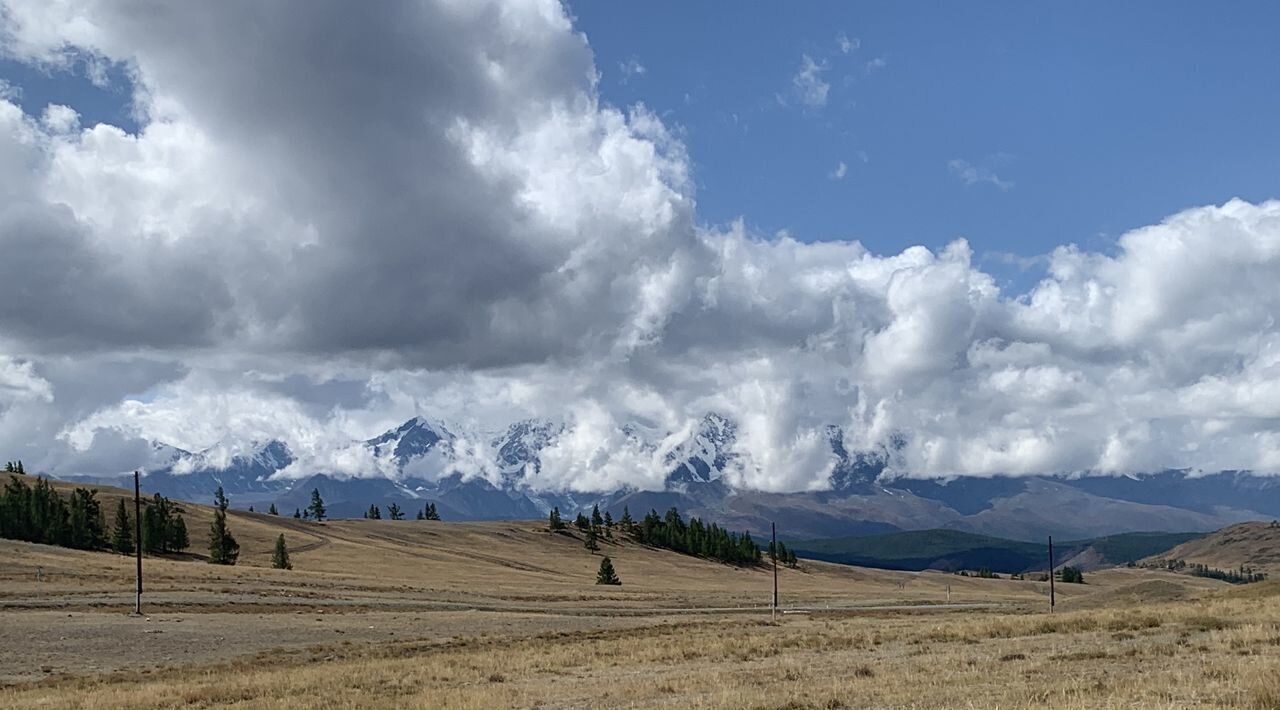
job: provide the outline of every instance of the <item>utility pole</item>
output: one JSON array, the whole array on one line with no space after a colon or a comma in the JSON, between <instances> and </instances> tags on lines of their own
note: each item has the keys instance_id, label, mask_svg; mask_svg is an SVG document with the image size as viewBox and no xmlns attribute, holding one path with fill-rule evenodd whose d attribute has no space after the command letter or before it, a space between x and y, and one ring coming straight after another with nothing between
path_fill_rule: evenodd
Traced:
<instances>
[{"instance_id":1,"label":"utility pole","mask_svg":"<svg viewBox=\"0 0 1280 710\"><path fill-rule=\"evenodd\" d=\"M135 540L136 562L136 580L135 615L141 616L141 599L143 586L142 579L142 536L140 490L140 472L134 471L135 493Z\"/></svg>"},{"instance_id":2,"label":"utility pole","mask_svg":"<svg viewBox=\"0 0 1280 710\"><path fill-rule=\"evenodd\" d=\"M778 590L777 561L778 553L776 533L776 523L771 523L771 530L772 544L771 553L773 569L773 589L772 612L773 618L776 622L778 607Z\"/></svg>"},{"instance_id":3,"label":"utility pole","mask_svg":"<svg viewBox=\"0 0 1280 710\"><path fill-rule=\"evenodd\" d=\"M1054 576L1054 559L1052 537L1051 534L1048 538L1049 569L1048 573L1050 586L1050 592L1051 614L1056 604L1056 598Z\"/></svg>"}]
</instances>

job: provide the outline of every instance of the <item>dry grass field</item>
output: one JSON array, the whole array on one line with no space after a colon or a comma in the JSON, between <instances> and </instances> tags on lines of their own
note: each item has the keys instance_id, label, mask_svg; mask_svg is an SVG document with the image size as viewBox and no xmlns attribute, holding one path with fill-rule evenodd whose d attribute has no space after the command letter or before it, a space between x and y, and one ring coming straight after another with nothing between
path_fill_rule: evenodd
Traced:
<instances>
[{"instance_id":1,"label":"dry grass field","mask_svg":"<svg viewBox=\"0 0 1280 710\"><path fill-rule=\"evenodd\" d=\"M481 708L675 707L686 708L1163 707L1280 707L1280 583L1233 587L1214 581L1138 568L1089 573L1086 585L1059 585L1059 610L1049 615L1045 583L871 570L808 562L779 574L784 615L770 619L771 575L764 569L744 570L614 540L592 555L575 536L549 533L540 522L498 523L339 521L320 524L233 511L230 524L244 551L237 567L214 567L196 559L147 559L146 617L132 618L132 559L0 540L0 707L436 707ZM269 570L271 544L282 531L293 550L294 571ZM209 509L183 504L196 552L210 521ZM624 585L597 587L593 579L601 554L611 555Z\"/></svg>"}]
</instances>

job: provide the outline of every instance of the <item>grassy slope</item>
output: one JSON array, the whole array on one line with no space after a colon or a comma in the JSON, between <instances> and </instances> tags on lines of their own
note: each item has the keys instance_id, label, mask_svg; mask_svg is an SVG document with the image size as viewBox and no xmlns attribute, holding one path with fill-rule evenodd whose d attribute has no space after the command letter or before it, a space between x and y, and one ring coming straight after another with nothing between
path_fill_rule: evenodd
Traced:
<instances>
[{"instance_id":1,"label":"grassy slope","mask_svg":"<svg viewBox=\"0 0 1280 710\"><path fill-rule=\"evenodd\" d=\"M147 559L148 594L167 594L174 600L218 603L220 590L230 589L259 603L278 603L282 586L291 593L325 595L372 603L394 598L399 603L469 603L490 607L608 603L625 606L686 606L690 607L766 605L772 594L772 576L765 567L742 569L619 540L602 540L600 553L587 552L578 533L550 534L542 521L448 522L339 520L319 523L231 510L228 525L241 546L240 564L232 568L203 564L212 508L180 502L192 540L191 554L172 559ZM824 604L831 600L893 603L943 600L949 584L958 600L971 590L974 598L1036 600L1037 592L1029 587L983 585L984 580L963 581L940 575L913 575L806 561L799 570L780 570L783 602ZM110 593L126 604L132 576L132 560L122 556L0 541L0 555L17 563L0 571L0 595L34 588L34 571L42 566L51 580L45 591L54 592L64 583L69 594ZM269 570L273 541L284 533L295 569L290 572ZM624 584L620 587L596 587L595 576L602 555L610 556ZM119 497L132 497L131 490L98 487L109 527ZM67 493L76 486L54 481L55 488Z\"/></svg>"},{"instance_id":2,"label":"grassy slope","mask_svg":"<svg viewBox=\"0 0 1280 710\"><path fill-rule=\"evenodd\" d=\"M1154 554L1143 562L1156 563L1165 560L1183 560L1190 564L1197 563L1220 569L1235 569L1244 565L1273 574L1280 574L1280 524L1257 522L1234 525L1204 536L1183 543L1171 549Z\"/></svg>"}]
</instances>

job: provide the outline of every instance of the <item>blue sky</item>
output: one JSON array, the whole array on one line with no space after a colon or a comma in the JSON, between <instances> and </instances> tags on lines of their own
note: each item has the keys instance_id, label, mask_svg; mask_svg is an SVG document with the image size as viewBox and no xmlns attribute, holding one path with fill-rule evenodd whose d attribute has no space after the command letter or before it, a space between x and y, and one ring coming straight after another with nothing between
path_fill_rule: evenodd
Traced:
<instances>
[{"instance_id":1,"label":"blue sky","mask_svg":"<svg viewBox=\"0 0 1280 710\"><path fill-rule=\"evenodd\" d=\"M753 4L750 12L726 13L718 4L670 2L623 3L574 1L569 7L595 52L604 100L623 107L642 102L681 134L694 163L699 220L714 225L742 217L752 229L768 235L783 229L802 241L855 239L884 255L918 243L935 249L960 236L970 240L982 266L1018 291L1034 283L1039 270L1003 262L999 255L1038 256L1063 243L1107 252L1116 236L1191 206L1221 203L1235 196L1258 202L1280 194L1275 168L1280 150L1274 119L1280 112L1280 43L1274 42L1280 7L1267 3L1236 4L1229 13L1204 3L1101 3L1082 5L936 3L907 10L893 4L793 3ZM100 120L133 129L126 82L117 67L102 88L87 80L84 65L69 73L51 73L8 60L0 62L0 78L17 88L19 103L32 114L51 102L74 106L89 125ZM828 86L822 105L804 102L795 81L809 58L817 81Z\"/></svg>"},{"instance_id":2,"label":"blue sky","mask_svg":"<svg viewBox=\"0 0 1280 710\"><path fill-rule=\"evenodd\" d=\"M1280 68L1280 5L1242 2L1225 9L1212 3L917 3L910 12L897 3L756 3L749 12L726 13L721 4L672 2L613 3L577 1L570 4L597 57L603 97L619 106L642 102L683 131L695 166L700 220L716 224L740 216L764 234L783 229L806 241L853 237L879 253L893 253L915 243L935 247L966 236L988 269L1008 279L1016 276L990 259L995 251L1034 257L1067 242L1103 252L1125 230L1153 223L1181 209L1240 197L1256 201L1277 196L1280 99L1275 71ZM825 106L805 106L792 85L806 55L825 68L818 76L830 86ZM635 60L645 73L628 75L620 66ZM841 160L848 166L844 180L830 178ZM972 185L962 179L966 164L976 170ZM849 52L841 51L839 36L850 38Z\"/></svg>"},{"instance_id":3,"label":"blue sky","mask_svg":"<svg viewBox=\"0 0 1280 710\"><path fill-rule=\"evenodd\" d=\"M542 417L572 430L543 455L540 486L604 491L621 484L662 485L666 456L627 434L642 423L657 441L721 412L738 422L743 487L776 491L821 487L833 458L827 426L841 426L846 451L893 451L893 469L913 475L1156 471L1171 468L1280 472L1280 216L1276 8L1264 4L1116 3L903 4L571 2L572 24L551 0L180 3L159 14L143 3L0 1L0 195L0 243L8 297L0 301L0 449L49 471L125 471L148 464L156 442L229 453L274 438L296 447L298 473L383 471L356 443L421 414L458 424L484 442L518 418ZM613 108L645 104L688 148L661 156L647 121L625 123ZM134 130L132 99L154 122L147 132L79 131L67 110L40 116L50 102L74 107L84 128L101 121ZM96 58L61 72L39 68L66 56ZM688 174L696 182L696 206L669 179ZM743 217L750 231L699 232ZM964 236L978 257L940 248ZM859 240L883 259L828 240ZM136 67L136 97L122 67ZM768 240L783 229L801 241Z\"/></svg>"}]
</instances>

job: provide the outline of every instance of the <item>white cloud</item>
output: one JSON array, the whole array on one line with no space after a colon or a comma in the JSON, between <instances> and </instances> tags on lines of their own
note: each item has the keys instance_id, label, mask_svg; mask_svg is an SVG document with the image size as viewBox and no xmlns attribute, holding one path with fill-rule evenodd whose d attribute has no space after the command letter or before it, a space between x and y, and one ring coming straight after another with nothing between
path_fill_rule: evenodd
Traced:
<instances>
[{"instance_id":1,"label":"white cloud","mask_svg":"<svg viewBox=\"0 0 1280 710\"><path fill-rule=\"evenodd\" d=\"M848 167L844 161L839 161L836 166L830 174L831 179L838 180L844 179L847 175Z\"/></svg>"},{"instance_id":2,"label":"white cloud","mask_svg":"<svg viewBox=\"0 0 1280 710\"><path fill-rule=\"evenodd\" d=\"M30 362L22 362L0 355L0 409L4 409L9 405L34 401L52 402L53 398L51 384L38 375Z\"/></svg>"},{"instance_id":3,"label":"white cloud","mask_svg":"<svg viewBox=\"0 0 1280 710\"><path fill-rule=\"evenodd\" d=\"M1280 415L1274 390L1280 368L1280 201L1196 207L1122 236L1107 255L1063 245L1047 257L1046 277L1026 294L1007 293L976 264L966 243L880 256L853 242L802 243L784 234L763 237L743 227L698 228L689 155L676 135L642 105L622 111L600 103L591 51L556 2L378 4L355 13L303 4L190 3L163 13L70 2L5 4L5 49L14 58L56 65L71 53L134 66L140 131L77 124L70 107L27 116L14 102L0 99L0 251L6 259L0 302L0 451L54 472L126 470L151 455L146 438L229 453L253 439L286 438L307 467L369 476L385 472L352 444L425 412L483 430L529 415L565 420L570 430L545 456L541 485L590 489L661 481L663 448L710 410L734 417L743 434L731 480L748 487L791 491L824 485L826 424L842 425L851 448L874 448L898 439L893 466L910 475L1156 470L1167 467L1280 471ZM827 102L824 66L805 56L794 89L808 106ZM987 164L952 163L962 182L1012 186ZM248 22L278 42L234 43ZM334 49L305 39L340 33L353 39Z\"/></svg>"},{"instance_id":4,"label":"white cloud","mask_svg":"<svg viewBox=\"0 0 1280 710\"><path fill-rule=\"evenodd\" d=\"M619 63L619 70L622 75L624 83L633 78L643 76L647 73L647 69L636 57L632 57L626 61Z\"/></svg>"},{"instance_id":5,"label":"white cloud","mask_svg":"<svg viewBox=\"0 0 1280 710\"><path fill-rule=\"evenodd\" d=\"M977 165L961 159L952 159L947 165L949 171L966 185L974 185L984 183L992 185L1003 191L1007 191L1014 186L1014 182L1003 179L989 166Z\"/></svg>"},{"instance_id":6,"label":"white cloud","mask_svg":"<svg viewBox=\"0 0 1280 710\"><path fill-rule=\"evenodd\" d=\"M802 57L800 68L792 78L793 88L799 100L805 105L811 108L819 108L827 105L830 84L823 79L823 75L829 68L826 62L818 62L805 53Z\"/></svg>"},{"instance_id":7,"label":"white cloud","mask_svg":"<svg viewBox=\"0 0 1280 710\"><path fill-rule=\"evenodd\" d=\"M847 54L860 48L860 41L857 37L853 38L848 37L846 33L841 32L837 34L836 40L837 46L842 54Z\"/></svg>"}]
</instances>

